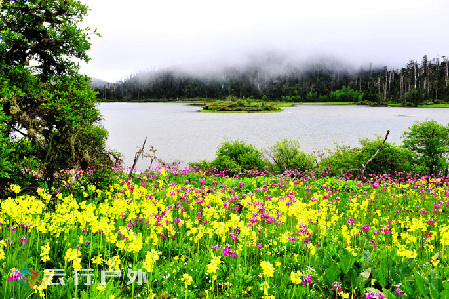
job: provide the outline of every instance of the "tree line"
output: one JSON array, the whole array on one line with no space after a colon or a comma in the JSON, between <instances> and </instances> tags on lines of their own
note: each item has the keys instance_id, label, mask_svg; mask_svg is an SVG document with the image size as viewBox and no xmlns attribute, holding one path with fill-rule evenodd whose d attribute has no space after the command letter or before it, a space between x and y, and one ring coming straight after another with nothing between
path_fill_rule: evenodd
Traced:
<instances>
[{"instance_id":1,"label":"tree line","mask_svg":"<svg viewBox=\"0 0 449 299\"><path fill-rule=\"evenodd\" d=\"M444 103L449 101L449 59L444 56L429 60L426 54L420 63L411 59L402 69L371 67L361 69L355 72L339 67L324 64L316 64L305 67L293 66L282 72L272 72L262 65L250 64L245 67L227 67L222 72L207 76L197 76L189 72L182 72L174 68L157 71L138 73L121 82L96 86L97 96L101 101L137 101L162 100L174 100L198 98L213 99L222 99L230 96L240 98L251 98L272 101L314 102L323 101L360 102L370 104L383 104L392 103L415 106L420 104L433 103Z\"/></svg>"}]
</instances>

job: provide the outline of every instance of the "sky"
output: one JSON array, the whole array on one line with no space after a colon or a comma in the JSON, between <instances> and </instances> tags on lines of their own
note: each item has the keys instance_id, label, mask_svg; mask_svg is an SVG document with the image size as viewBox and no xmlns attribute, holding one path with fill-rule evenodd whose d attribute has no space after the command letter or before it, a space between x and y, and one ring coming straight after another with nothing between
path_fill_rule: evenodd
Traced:
<instances>
[{"instance_id":1,"label":"sky","mask_svg":"<svg viewBox=\"0 0 449 299\"><path fill-rule=\"evenodd\" d=\"M81 72L93 77L111 82L124 80L133 74L148 70L155 70L172 66L194 65L209 68L242 63L251 57L268 53L276 53L294 61L306 61L324 57L330 57L357 68L368 67L370 62L377 66L402 67L410 60L420 61L425 54L430 59L449 55L449 0L270 0L228 0L224 1L202 0L132 0L122 1L100 0L83 0L91 9L82 24L98 31L102 37L91 36L90 62L81 64Z\"/></svg>"}]
</instances>

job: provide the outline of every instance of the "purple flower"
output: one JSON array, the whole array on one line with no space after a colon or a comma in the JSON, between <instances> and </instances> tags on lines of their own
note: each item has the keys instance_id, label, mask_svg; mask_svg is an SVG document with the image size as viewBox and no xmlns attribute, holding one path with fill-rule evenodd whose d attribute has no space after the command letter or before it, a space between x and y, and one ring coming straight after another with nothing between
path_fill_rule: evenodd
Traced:
<instances>
[{"instance_id":1,"label":"purple flower","mask_svg":"<svg viewBox=\"0 0 449 299\"><path fill-rule=\"evenodd\" d=\"M366 294L366 299L383 299L386 297L383 294L375 292L371 292Z\"/></svg>"}]
</instances>

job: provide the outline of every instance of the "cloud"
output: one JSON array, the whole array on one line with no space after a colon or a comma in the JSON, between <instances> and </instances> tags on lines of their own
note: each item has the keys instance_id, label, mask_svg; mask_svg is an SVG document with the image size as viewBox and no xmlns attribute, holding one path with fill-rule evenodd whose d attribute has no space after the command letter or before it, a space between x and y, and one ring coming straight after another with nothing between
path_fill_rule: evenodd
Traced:
<instances>
[{"instance_id":1,"label":"cloud","mask_svg":"<svg viewBox=\"0 0 449 299\"><path fill-rule=\"evenodd\" d=\"M87 4L92 8L84 23L93 28L97 28L103 37L92 39L91 63L82 66L82 70L90 75L113 81L147 68L181 64L201 64L225 62L237 62L252 53L275 51L304 59L322 55L334 56L357 65L371 62L397 67L404 65L410 59L419 59L426 54L432 57L449 50L448 21L446 16L449 6L449 2L445 0L420 1L416 0L340 1L321 0L309 1L294 1L280 0L276 1L230 0L223 2L197 0L187 1L158 1L130 0L118 3L105 0L91 0Z\"/></svg>"}]
</instances>

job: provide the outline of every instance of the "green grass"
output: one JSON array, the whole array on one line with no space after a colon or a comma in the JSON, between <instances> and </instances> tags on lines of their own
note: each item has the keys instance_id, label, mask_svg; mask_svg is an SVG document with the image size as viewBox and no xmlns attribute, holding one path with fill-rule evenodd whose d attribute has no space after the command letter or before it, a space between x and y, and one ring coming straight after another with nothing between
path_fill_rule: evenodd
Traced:
<instances>
[{"instance_id":1,"label":"green grass","mask_svg":"<svg viewBox=\"0 0 449 299\"><path fill-rule=\"evenodd\" d=\"M357 105L357 103L353 102L323 102L324 104L329 105Z\"/></svg>"},{"instance_id":2,"label":"green grass","mask_svg":"<svg viewBox=\"0 0 449 299\"><path fill-rule=\"evenodd\" d=\"M423 105L418 105L418 108L449 108L449 103L444 103L446 104L439 104Z\"/></svg>"},{"instance_id":3,"label":"green grass","mask_svg":"<svg viewBox=\"0 0 449 299\"><path fill-rule=\"evenodd\" d=\"M318 104L335 105L357 105L357 103L353 102L314 102L311 104Z\"/></svg>"},{"instance_id":4,"label":"green grass","mask_svg":"<svg viewBox=\"0 0 449 299\"><path fill-rule=\"evenodd\" d=\"M300 102L269 102L275 104L276 103L278 107L291 107L298 104L303 104Z\"/></svg>"},{"instance_id":5,"label":"green grass","mask_svg":"<svg viewBox=\"0 0 449 299\"><path fill-rule=\"evenodd\" d=\"M261 111L226 111L208 110L202 110L199 112L206 113L274 113L281 112L284 110L282 109L277 109L279 110Z\"/></svg>"}]
</instances>

